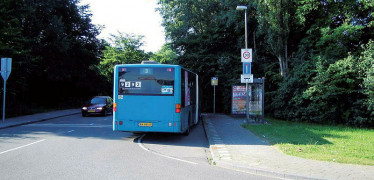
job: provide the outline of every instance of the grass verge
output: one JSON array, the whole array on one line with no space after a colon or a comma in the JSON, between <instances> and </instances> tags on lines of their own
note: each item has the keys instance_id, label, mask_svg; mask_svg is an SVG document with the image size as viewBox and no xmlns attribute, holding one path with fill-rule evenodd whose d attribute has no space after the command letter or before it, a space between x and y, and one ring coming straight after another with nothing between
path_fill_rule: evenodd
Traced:
<instances>
[{"instance_id":1,"label":"grass verge","mask_svg":"<svg viewBox=\"0 0 374 180\"><path fill-rule=\"evenodd\" d=\"M362 129L340 126L336 126L320 125L305 123L281 121L273 119L266 119L271 124L259 125L244 125L244 127L248 129L260 137L266 140L284 153L290 155L310 159L343 163L367 165L374 165L374 130L370 129Z\"/></svg>"}]
</instances>

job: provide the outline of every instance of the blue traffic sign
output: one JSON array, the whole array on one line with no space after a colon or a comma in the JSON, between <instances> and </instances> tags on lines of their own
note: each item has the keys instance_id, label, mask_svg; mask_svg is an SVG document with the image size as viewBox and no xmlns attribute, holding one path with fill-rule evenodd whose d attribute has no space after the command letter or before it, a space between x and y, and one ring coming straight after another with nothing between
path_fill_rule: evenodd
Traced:
<instances>
[{"instance_id":1,"label":"blue traffic sign","mask_svg":"<svg viewBox=\"0 0 374 180\"><path fill-rule=\"evenodd\" d=\"M11 72L12 59L10 58L1 58L1 74L5 82L7 80Z\"/></svg>"},{"instance_id":2,"label":"blue traffic sign","mask_svg":"<svg viewBox=\"0 0 374 180\"><path fill-rule=\"evenodd\" d=\"M243 74L251 74L251 63L247 62L249 63L243 63Z\"/></svg>"}]
</instances>

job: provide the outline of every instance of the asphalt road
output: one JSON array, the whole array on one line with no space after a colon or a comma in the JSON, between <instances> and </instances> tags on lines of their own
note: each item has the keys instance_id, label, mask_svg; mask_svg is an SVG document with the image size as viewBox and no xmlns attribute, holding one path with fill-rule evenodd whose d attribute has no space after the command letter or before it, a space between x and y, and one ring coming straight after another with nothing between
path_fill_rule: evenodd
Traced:
<instances>
[{"instance_id":1,"label":"asphalt road","mask_svg":"<svg viewBox=\"0 0 374 180\"><path fill-rule=\"evenodd\" d=\"M208 145L201 123L194 127L189 136L185 136L177 134L135 134L124 132L112 132L112 116L100 117L82 117L78 114L47 121L10 128L0 130L0 179L127 179L233 179L273 179L269 177L255 175L209 165L206 152Z\"/></svg>"}]
</instances>

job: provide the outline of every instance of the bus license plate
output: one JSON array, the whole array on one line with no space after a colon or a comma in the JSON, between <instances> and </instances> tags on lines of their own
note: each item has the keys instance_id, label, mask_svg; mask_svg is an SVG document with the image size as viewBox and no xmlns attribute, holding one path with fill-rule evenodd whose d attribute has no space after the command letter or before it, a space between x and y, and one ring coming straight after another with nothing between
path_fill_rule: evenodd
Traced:
<instances>
[{"instance_id":1,"label":"bus license plate","mask_svg":"<svg viewBox=\"0 0 374 180\"><path fill-rule=\"evenodd\" d=\"M139 123L139 126L152 127L153 125L153 123Z\"/></svg>"}]
</instances>

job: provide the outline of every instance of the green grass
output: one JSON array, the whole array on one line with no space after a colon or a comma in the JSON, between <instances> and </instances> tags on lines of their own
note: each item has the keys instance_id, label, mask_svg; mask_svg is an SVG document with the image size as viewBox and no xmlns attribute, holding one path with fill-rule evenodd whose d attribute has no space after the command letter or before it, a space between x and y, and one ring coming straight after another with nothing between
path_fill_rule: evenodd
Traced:
<instances>
[{"instance_id":1,"label":"green grass","mask_svg":"<svg viewBox=\"0 0 374 180\"><path fill-rule=\"evenodd\" d=\"M343 163L369 165L374 165L374 129L362 129L339 126L315 125L317 124L302 123L281 121L272 119L266 119L271 124L265 125L243 125L248 129L260 137L266 140L284 153L289 155L301 157L309 159Z\"/></svg>"}]
</instances>

